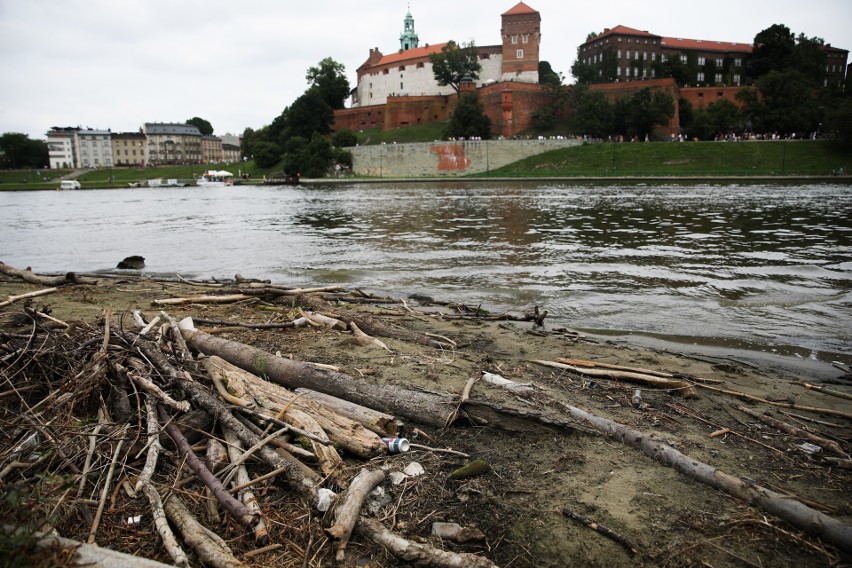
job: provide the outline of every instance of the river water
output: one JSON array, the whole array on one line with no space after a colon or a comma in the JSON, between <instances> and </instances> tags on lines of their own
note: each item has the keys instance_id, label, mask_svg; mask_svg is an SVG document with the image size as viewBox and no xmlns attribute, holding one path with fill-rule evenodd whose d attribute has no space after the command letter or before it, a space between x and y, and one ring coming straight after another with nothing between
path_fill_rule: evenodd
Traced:
<instances>
[{"instance_id":1,"label":"river water","mask_svg":"<svg viewBox=\"0 0 852 568\"><path fill-rule=\"evenodd\" d=\"M334 284L397 295L417 293L513 313L537 304L550 311L549 321L587 332L660 347L738 357L825 376L840 374L831 368L831 361L852 362L852 187L840 185L587 185L531 182L476 184L451 182L313 187L150 188L91 191L0 192L0 260L17 267L32 266L37 272L110 271L123 257L136 254L146 257L146 274L230 278L235 274L295 285Z\"/></svg>"}]
</instances>

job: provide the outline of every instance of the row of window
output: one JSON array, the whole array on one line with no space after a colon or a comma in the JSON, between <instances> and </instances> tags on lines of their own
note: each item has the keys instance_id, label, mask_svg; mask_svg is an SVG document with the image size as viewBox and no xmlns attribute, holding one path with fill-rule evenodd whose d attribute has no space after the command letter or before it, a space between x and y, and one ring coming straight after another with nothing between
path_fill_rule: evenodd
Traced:
<instances>
[{"instance_id":1,"label":"row of window","mask_svg":"<svg viewBox=\"0 0 852 568\"><path fill-rule=\"evenodd\" d=\"M640 60L645 61L649 61L649 55L647 51L643 52L626 50L625 55L625 59L630 60L632 54L632 59L638 61ZM604 53L596 54L591 57L584 60L584 64L596 64L604 60ZM724 65L724 58L715 58L714 63L717 68L722 68ZM699 56L697 62L698 66L705 66L708 59L703 56ZM686 64L688 60L687 54L680 54L679 57L681 63ZM742 67L742 59L737 57L734 61L734 65L737 67ZM656 61L657 57L656 52L650 52L650 61ZM667 54L661 54L660 58L662 62L666 62L668 58ZM617 59L622 59L622 51L620 48L617 52Z\"/></svg>"},{"instance_id":2,"label":"row of window","mask_svg":"<svg viewBox=\"0 0 852 568\"><path fill-rule=\"evenodd\" d=\"M524 34L520 36L521 42L521 43L526 44L529 42L529 34ZM519 40L519 36L517 35L512 35L511 38L511 43L514 44L518 44Z\"/></svg>"},{"instance_id":3,"label":"row of window","mask_svg":"<svg viewBox=\"0 0 852 568\"><path fill-rule=\"evenodd\" d=\"M610 42L608 37L607 39L583 47L582 50L587 51L598 48L599 46L611 43ZM644 38L644 44L656 45L660 45L660 39L652 39ZM643 40L639 38L635 38L635 44L642 44ZM625 43L633 43L633 38L628 37ZM619 43L623 42L623 38L618 36L617 41Z\"/></svg>"},{"instance_id":4,"label":"row of window","mask_svg":"<svg viewBox=\"0 0 852 568\"><path fill-rule=\"evenodd\" d=\"M632 78L639 78L640 74L640 69L637 67L632 68L632 74L630 67L623 68L619 66L616 70L616 75L619 77ZM641 69L641 78L656 78L655 69L650 69L650 76L648 69ZM699 83L705 83L705 72L698 72L696 75L696 81ZM716 84L722 84L724 78L722 73L715 73L714 80ZM741 85L741 74L735 74L732 77L734 85ZM599 76L602 76L602 70L599 71Z\"/></svg>"}]
</instances>

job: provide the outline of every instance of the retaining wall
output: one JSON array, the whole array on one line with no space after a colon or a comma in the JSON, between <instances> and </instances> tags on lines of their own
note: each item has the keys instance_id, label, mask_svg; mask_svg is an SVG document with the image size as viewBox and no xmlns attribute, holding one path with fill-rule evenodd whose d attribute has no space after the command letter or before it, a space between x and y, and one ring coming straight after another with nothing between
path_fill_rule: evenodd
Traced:
<instances>
[{"instance_id":1,"label":"retaining wall","mask_svg":"<svg viewBox=\"0 0 852 568\"><path fill-rule=\"evenodd\" d=\"M488 172L525 158L552 150L580 145L583 141L573 140L500 140L478 141L437 141L430 143L388 144L350 148L353 158L353 171L357 176L383 177L458 176Z\"/></svg>"}]
</instances>

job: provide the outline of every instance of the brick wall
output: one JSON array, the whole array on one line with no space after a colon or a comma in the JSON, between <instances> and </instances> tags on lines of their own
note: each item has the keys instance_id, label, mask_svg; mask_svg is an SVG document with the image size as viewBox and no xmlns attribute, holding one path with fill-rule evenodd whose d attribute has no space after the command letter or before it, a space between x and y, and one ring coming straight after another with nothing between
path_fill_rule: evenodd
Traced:
<instances>
[{"instance_id":1,"label":"brick wall","mask_svg":"<svg viewBox=\"0 0 852 568\"><path fill-rule=\"evenodd\" d=\"M611 83L590 85L591 90L602 92L611 103L623 97L631 96L642 89L647 88L654 90L662 90L669 93L672 97L674 102L674 115L668 125L657 127L653 134L659 137L667 137L673 134L678 134L680 129L679 116L679 106L678 102L680 97L676 81L670 77L661 79L653 79L620 83Z\"/></svg>"},{"instance_id":2,"label":"brick wall","mask_svg":"<svg viewBox=\"0 0 852 568\"><path fill-rule=\"evenodd\" d=\"M745 88L753 91L754 87L730 86L723 86L721 87L684 87L680 89L680 96L690 102L694 109L706 108L718 100L725 99L733 103L739 108L743 106L741 102L736 99L736 94Z\"/></svg>"}]
</instances>

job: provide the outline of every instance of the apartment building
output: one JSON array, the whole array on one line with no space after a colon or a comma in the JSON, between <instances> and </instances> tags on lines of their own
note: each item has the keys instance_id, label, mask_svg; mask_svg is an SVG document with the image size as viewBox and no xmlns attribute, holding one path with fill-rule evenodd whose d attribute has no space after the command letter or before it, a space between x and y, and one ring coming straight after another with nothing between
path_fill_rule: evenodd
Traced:
<instances>
[{"instance_id":1,"label":"apartment building","mask_svg":"<svg viewBox=\"0 0 852 568\"><path fill-rule=\"evenodd\" d=\"M116 166L145 166L148 162L148 146L146 137L144 133L140 131L138 132L133 132L113 133L112 138L113 164Z\"/></svg>"},{"instance_id":2,"label":"apartment building","mask_svg":"<svg viewBox=\"0 0 852 568\"><path fill-rule=\"evenodd\" d=\"M152 165L198 163L202 162L202 135L196 126L176 123L144 123L143 131L147 138L148 148L148 161Z\"/></svg>"},{"instance_id":3,"label":"apartment building","mask_svg":"<svg viewBox=\"0 0 852 568\"><path fill-rule=\"evenodd\" d=\"M76 168L90 168L111 167L113 164L113 156L111 138L112 134L110 130L81 129L77 128L74 134L74 144L76 156L75 165Z\"/></svg>"},{"instance_id":4,"label":"apartment building","mask_svg":"<svg viewBox=\"0 0 852 568\"><path fill-rule=\"evenodd\" d=\"M46 134L49 154L49 167L52 169L68 169L76 167L75 140L75 136L76 128L68 127L55 127Z\"/></svg>"}]
</instances>

